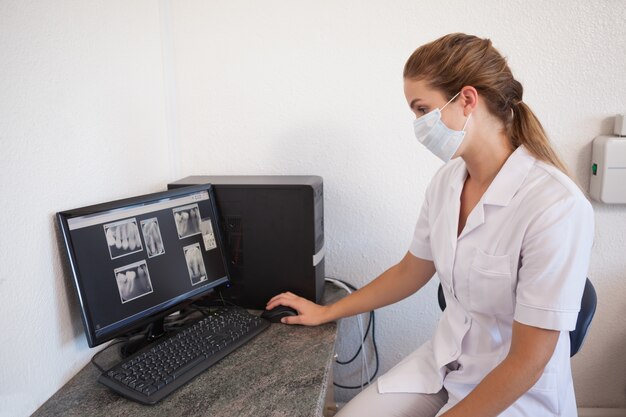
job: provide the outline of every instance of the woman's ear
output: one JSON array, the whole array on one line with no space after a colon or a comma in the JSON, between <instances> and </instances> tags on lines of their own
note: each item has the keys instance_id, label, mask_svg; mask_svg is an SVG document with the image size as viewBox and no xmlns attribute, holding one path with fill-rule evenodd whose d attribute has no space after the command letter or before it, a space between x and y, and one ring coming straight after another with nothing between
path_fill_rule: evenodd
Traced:
<instances>
[{"instance_id":1,"label":"woman's ear","mask_svg":"<svg viewBox=\"0 0 626 417\"><path fill-rule=\"evenodd\" d=\"M477 105L478 101L478 93L476 89L472 86L464 86L461 90L460 97L463 105L464 115L467 116L472 113L475 109Z\"/></svg>"}]
</instances>

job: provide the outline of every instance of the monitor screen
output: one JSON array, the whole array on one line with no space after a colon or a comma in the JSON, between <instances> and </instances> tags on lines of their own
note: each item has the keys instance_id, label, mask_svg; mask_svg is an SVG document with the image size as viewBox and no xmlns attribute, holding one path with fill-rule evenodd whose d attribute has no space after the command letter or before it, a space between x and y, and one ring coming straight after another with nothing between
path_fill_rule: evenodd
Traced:
<instances>
[{"instance_id":1,"label":"monitor screen","mask_svg":"<svg viewBox=\"0 0 626 417\"><path fill-rule=\"evenodd\" d=\"M92 347L141 327L166 314L175 311L175 307L209 292L213 288L229 281L217 219L217 213L212 186L207 184L101 204L57 213L79 300L88 343Z\"/></svg>"}]
</instances>

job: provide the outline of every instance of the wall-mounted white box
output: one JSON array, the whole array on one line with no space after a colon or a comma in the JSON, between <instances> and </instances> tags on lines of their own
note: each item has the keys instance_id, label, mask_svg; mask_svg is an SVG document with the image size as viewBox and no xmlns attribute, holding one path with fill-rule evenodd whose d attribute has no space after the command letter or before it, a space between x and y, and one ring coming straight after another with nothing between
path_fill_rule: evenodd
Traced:
<instances>
[{"instance_id":1,"label":"wall-mounted white box","mask_svg":"<svg viewBox=\"0 0 626 417\"><path fill-rule=\"evenodd\" d=\"M615 121L614 135L602 135L594 139L592 147L592 158L590 188L590 194L593 199L608 204L626 204L626 115L617 115Z\"/></svg>"}]
</instances>

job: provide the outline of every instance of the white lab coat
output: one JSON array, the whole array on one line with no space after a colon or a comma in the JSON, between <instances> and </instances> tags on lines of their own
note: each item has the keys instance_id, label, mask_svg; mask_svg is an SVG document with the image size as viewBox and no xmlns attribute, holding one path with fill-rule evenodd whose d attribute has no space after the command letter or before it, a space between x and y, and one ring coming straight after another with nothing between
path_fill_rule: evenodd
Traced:
<instances>
[{"instance_id":1,"label":"white lab coat","mask_svg":"<svg viewBox=\"0 0 626 417\"><path fill-rule=\"evenodd\" d=\"M575 326L588 269L593 233L593 212L590 204L578 188L568 177L552 166L537 160L521 145L508 159L481 199L469 215L462 233L457 237L461 193L467 173L465 162L458 157L441 168L429 185L410 248L411 253L420 258L434 261L447 304L432 338L379 379L378 388L381 393L394 392L437 393L443 386L448 391L449 401L438 415L452 407L470 392L494 368L507 356L510 347L513 320L527 325L561 331L555 351L538 382L501 415L507 417L576 416L576 403L571 375L569 333ZM446 365L455 361L459 368L451 371Z\"/></svg>"}]
</instances>

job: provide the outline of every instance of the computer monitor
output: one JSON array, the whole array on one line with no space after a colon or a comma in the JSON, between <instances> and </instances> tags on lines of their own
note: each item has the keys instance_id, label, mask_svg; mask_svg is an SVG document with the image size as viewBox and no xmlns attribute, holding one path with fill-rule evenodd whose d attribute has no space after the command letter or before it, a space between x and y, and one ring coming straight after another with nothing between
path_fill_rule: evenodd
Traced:
<instances>
[{"instance_id":1,"label":"computer monitor","mask_svg":"<svg viewBox=\"0 0 626 417\"><path fill-rule=\"evenodd\" d=\"M228 270L226 266L212 185L206 184L100 204L56 213L62 234L79 302L89 347L93 347L151 324L162 325L163 317L174 312L190 301L208 294L215 287L229 282Z\"/></svg>"}]
</instances>

